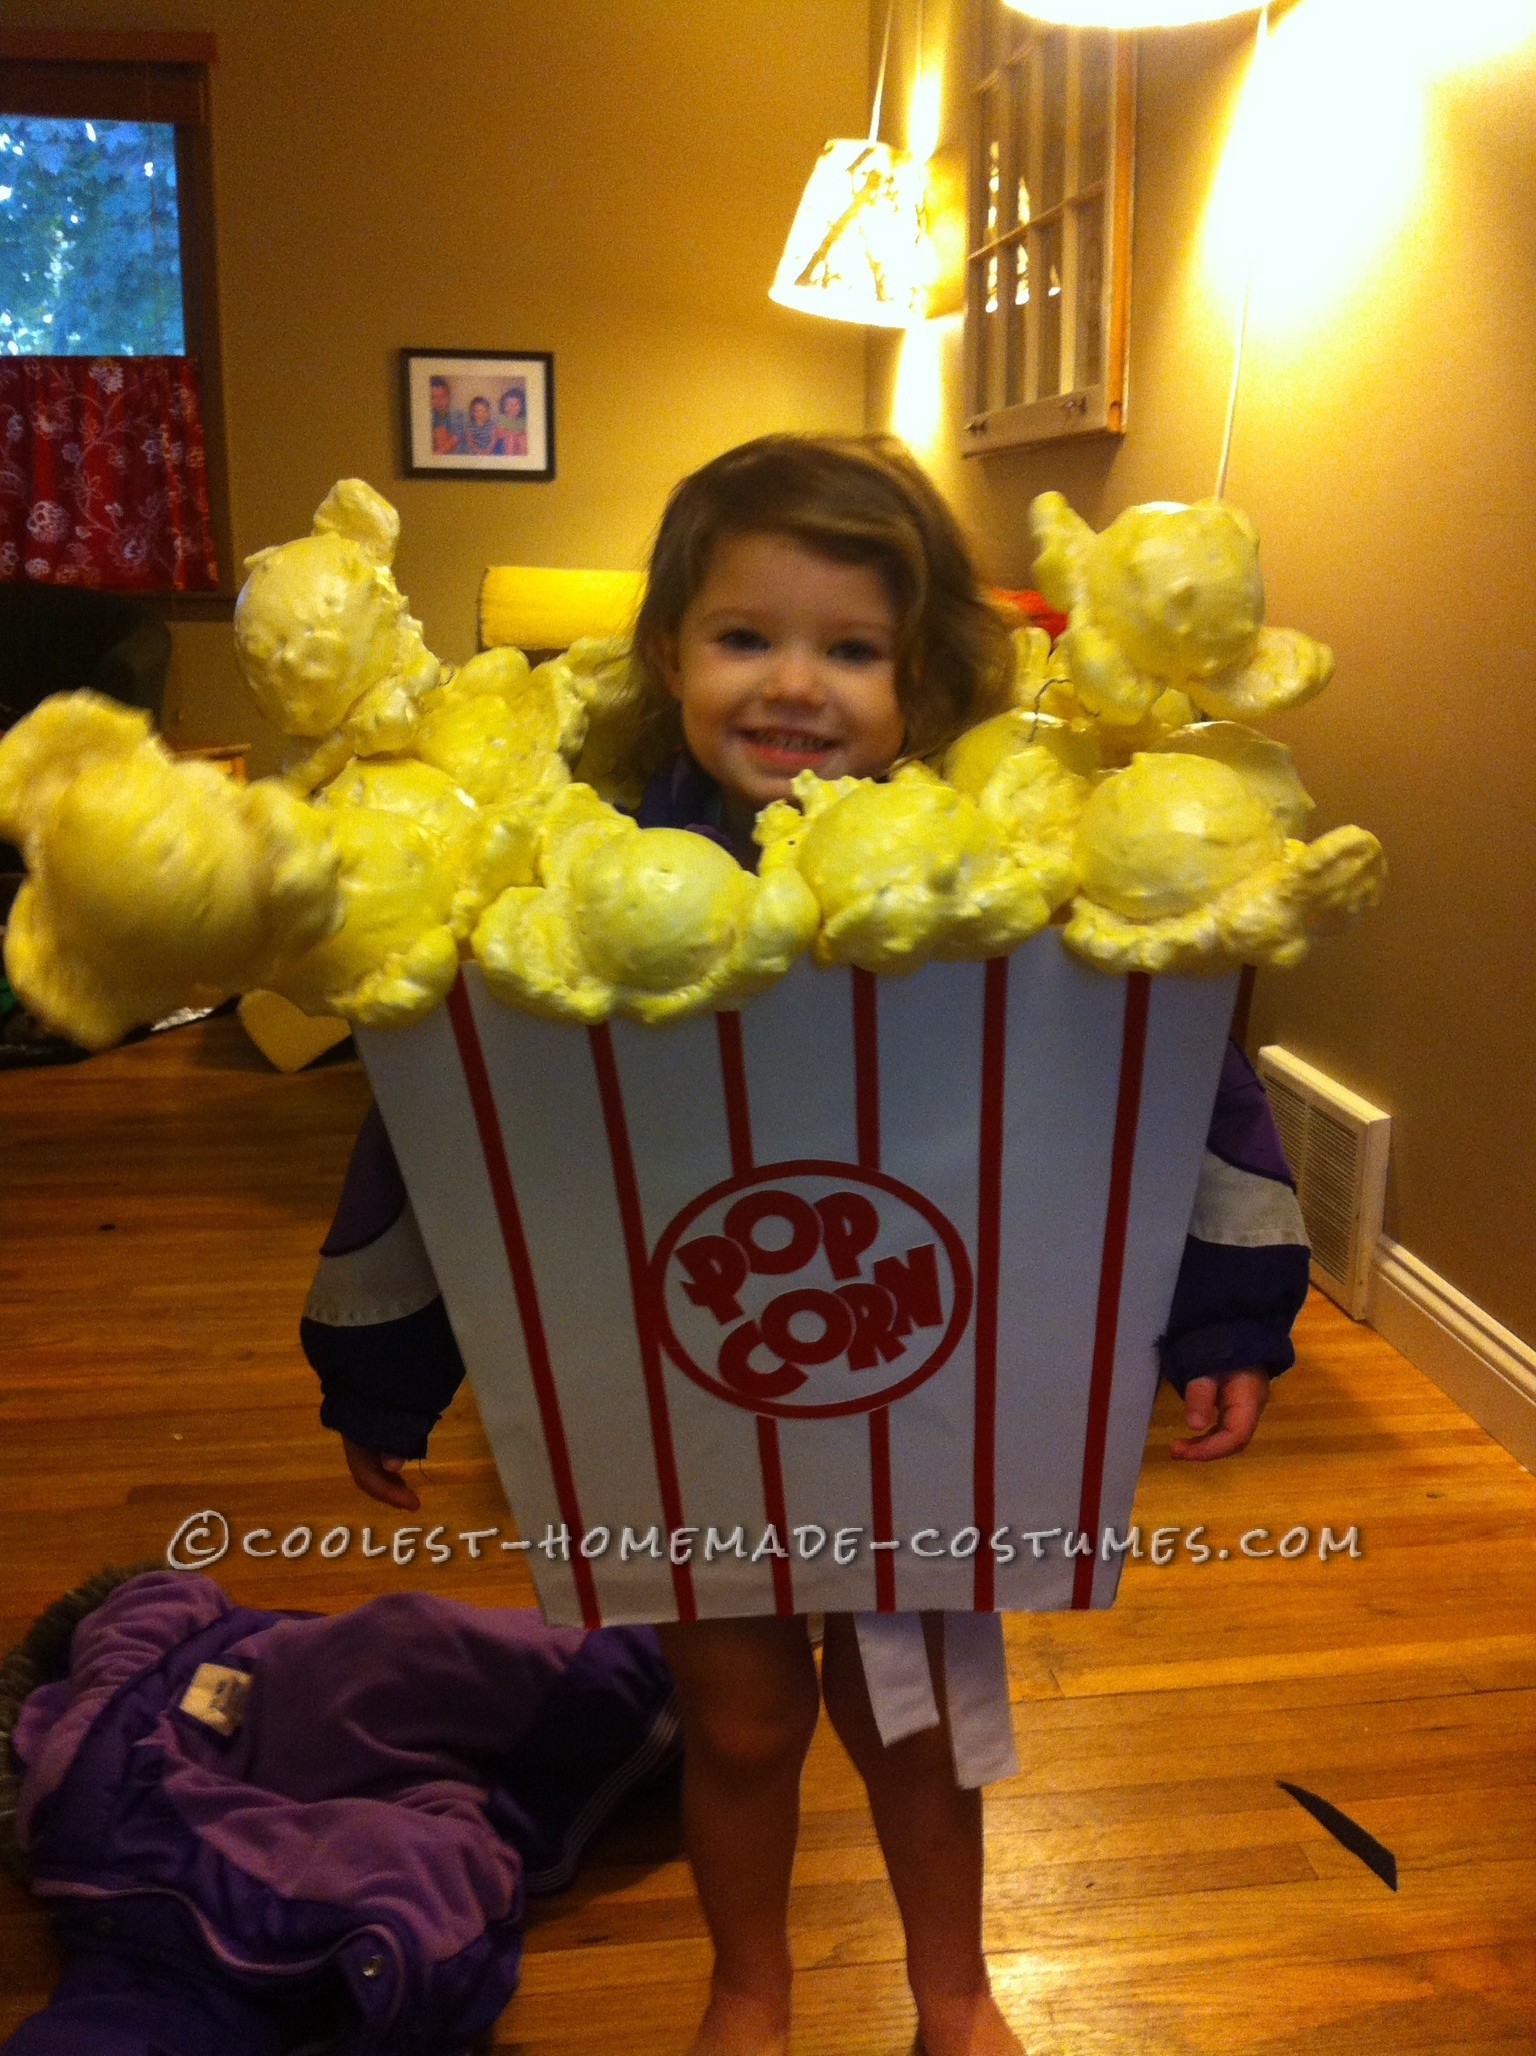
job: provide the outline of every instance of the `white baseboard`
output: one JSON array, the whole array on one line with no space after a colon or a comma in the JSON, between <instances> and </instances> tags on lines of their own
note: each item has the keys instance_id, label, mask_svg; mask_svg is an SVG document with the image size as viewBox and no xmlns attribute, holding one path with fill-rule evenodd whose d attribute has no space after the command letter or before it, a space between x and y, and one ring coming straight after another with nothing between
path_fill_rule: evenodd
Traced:
<instances>
[{"instance_id":1,"label":"white baseboard","mask_svg":"<svg viewBox=\"0 0 1536 2056\"><path fill-rule=\"evenodd\" d=\"M1528 1469L1536 1473L1536 1350L1503 1326L1404 1247L1382 1235L1373 1269L1367 1320L1395 1348L1439 1386Z\"/></svg>"}]
</instances>

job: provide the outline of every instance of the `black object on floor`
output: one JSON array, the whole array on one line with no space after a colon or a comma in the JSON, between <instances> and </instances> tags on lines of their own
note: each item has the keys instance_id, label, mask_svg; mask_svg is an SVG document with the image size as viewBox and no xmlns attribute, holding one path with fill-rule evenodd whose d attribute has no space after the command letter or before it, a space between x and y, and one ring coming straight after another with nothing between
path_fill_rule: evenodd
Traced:
<instances>
[{"instance_id":1,"label":"black object on floor","mask_svg":"<svg viewBox=\"0 0 1536 2056\"><path fill-rule=\"evenodd\" d=\"M1393 1853L1347 1816L1320 1797L1288 1781L1277 1780L1278 1784L1329 1831L1339 1843L1358 1858L1395 1892L1398 1888L1397 1862Z\"/></svg>"},{"instance_id":2,"label":"black object on floor","mask_svg":"<svg viewBox=\"0 0 1536 2056\"><path fill-rule=\"evenodd\" d=\"M0 1070L79 1062L89 1056L90 1052L61 1037L54 1035L23 1007L4 976L0 973Z\"/></svg>"}]
</instances>

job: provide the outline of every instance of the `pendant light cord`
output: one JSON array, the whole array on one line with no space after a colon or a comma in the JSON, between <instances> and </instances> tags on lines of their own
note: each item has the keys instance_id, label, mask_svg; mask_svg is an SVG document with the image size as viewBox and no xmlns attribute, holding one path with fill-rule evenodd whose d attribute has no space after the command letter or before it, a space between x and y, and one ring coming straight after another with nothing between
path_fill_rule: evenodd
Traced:
<instances>
[{"instance_id":1,"label":"pendant light cord","mask_svg":"<svg viewBox=\"0 0 1536 2056\"><path fill-rule=\"evenodd\" d=\"M869 134L869 142L878 142L895 7L895 0L888 0L880 63L872 109Z\"/></svg>"},{"instance_id":2,"label":"pendant light cord","mask_svg":"<svg viewBox=\"0 0 1536 2056\"><path fill-rule=\"evenodd\" d=\"M1214 494L1218 501L1224 497L1230 459L1238 395L1246 343L1260 224L1260 187L1257 164L1252 166L1253 176L1248 241L1227 408ZM1269 33L1270 0L1264 0L1260 13L1249 87L1261 140L1266 112L1262 95L1266 84L1264 70Z\"/></svg>"}]
</instances>

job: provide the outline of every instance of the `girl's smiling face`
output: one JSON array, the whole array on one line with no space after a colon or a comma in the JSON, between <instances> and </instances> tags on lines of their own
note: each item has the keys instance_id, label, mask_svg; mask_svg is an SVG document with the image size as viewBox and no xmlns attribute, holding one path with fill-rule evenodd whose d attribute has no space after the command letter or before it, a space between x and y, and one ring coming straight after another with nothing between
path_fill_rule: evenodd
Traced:
<instances>
[{"instance_id":1,"label":"girl's smiling face","mask_svg":"<svg viewBox=\"0 0 1536 2056\"><path fill-rule=\"evenodd\" d=\"M839 562L778 533L728 533L715 544L706 576L663 655L665 681L680 703L685 739L698 764L755 811L772 800L790 797L792 779L805 768L824 778L879 775L888 770L902 749L906 722L896 696L898 618L885 580L874 566Z\"/></svg>"}]
</instances>

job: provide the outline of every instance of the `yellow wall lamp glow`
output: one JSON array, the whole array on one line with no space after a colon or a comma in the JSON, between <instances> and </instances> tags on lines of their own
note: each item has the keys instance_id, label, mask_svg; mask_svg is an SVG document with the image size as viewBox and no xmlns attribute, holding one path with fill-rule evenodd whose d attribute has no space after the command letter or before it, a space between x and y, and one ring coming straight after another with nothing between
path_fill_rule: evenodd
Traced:
<instances>
[{"instance_id":1,"label":"yellow wall lamp glow","mask_svg":"<svg viewBox=\"0 0 1536 2056\"><path fill-rule=\"evenodd\" d=\"M912 155L872 136L868 139L833 139L825 145L800 201L769 296L776 302L827 318L901 329L924 320L934 268L924 212L926 164Z\"/></svg>"},{"instance_id":2,"label":"yellow wall lamp glow","mask_svg":"<svg viewBox=\"0 0 1536 2056\"><path fill-rule=\"evenodd\" d=\"M926 156L880 141L879 130L895 0L889 0L881 59L867 139L834 138L825 145L802 195L769 296L775 302L820 316L872 326L906 329L925 320L937 267L925 212L928 173ZM917 42L922 49L921 6Z\"/></svg>"},{"instance_id":3,"label":"yellow wall lamp glow","mask_svg":"<svg viewBox=\"0 0 1536 2056\"><path fill-rule=\"evenodd\" d=\"M1180 27L1258 12L1256 0L1162 0L1007 0L1008 6L1041 22L1069 27L1124 31L1147 28Z\"/></svg>"}]
</instances>

